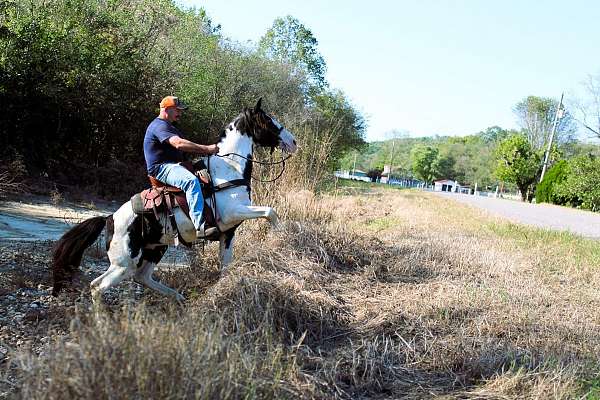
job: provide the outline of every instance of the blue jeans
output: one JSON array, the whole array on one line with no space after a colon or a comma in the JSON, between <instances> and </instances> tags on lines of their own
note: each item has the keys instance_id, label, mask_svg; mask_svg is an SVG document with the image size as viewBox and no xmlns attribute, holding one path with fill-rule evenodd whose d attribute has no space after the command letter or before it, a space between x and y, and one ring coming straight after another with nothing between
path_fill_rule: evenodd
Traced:
<instances>
[{"instance_id":1,"label":"blue jeans","mask_svg":"<svg viewBox=\"0 0 600 400\"><path fill-rule=\"evenodd\" d=\"M178 164L167 163L159 165L155 178L164 183L181 189L185 191L190 211L190 217L196 229L200 228L204 221L203 216L204 199L202 194L200 182L196 176L184 167Z\"/></svg>"}]
</instances>

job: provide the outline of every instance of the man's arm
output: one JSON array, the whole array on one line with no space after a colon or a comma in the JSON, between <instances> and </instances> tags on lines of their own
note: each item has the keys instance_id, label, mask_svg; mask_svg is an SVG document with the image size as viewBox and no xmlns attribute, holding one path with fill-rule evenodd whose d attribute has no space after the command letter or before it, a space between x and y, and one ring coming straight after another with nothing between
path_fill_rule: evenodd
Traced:
<instances>
[{"instance_id":1,"label":"man's arm","mask_svg":"<svg viewBox=\"0 0 600 400\"><path fill-rule=\"evenodd\" d=\"M214 154L218 153L219 149L216 144L210 145L201 145L182 138L178 136L171 136L168 140L169 144L181 151L203 155L207 155Z\"/></svg>"}]
</instances>

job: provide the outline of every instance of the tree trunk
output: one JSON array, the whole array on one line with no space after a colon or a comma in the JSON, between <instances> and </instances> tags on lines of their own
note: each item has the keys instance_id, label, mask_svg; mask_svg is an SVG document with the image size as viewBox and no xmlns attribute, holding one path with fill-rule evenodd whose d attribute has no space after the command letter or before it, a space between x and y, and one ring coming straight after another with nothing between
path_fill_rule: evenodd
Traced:
<instances>
[{"instance_id":1,"label":"tree trunk","mask_svg":"<svg viewBox=\"0 0 600 400\"><path fill-rule=\"evenodd\" d=\"M529 185L524 186L520 186L520 184L518 187L520 191L521 195L521 200L524 202L528 202L528 189Z\"/></svg>"}]
</instances>

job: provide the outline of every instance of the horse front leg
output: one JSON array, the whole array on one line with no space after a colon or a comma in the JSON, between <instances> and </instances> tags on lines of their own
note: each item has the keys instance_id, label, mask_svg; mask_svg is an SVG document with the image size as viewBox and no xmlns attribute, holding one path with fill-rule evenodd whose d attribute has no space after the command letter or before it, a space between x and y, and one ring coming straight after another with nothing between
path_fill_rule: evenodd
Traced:
<instances>
[{"instance_id":1,"label":"horse front leg","mask_svg":"<svg viewBox=\"0 0 600 400\"><path fill-rule=\"evenodd\" d=\"M274 209L270 207L264 206L240 206L235 209L231 214L226 214L228 219L240 221L251 219L264 218L268 220L272 228L276 229L278 226L278 216Z\"/></svg>"},{"instance_id":2,"label":"horse front leg","mask_svg":"<svg viewBox=\"0 0 600 400\"><path fill-rule=\"evenodd\" d=\"M233 245L235 234L235 228L230 230L222 233L219 238L220 243L220 247L219 251L221 266L221 272L225 272L226 269L232 260L233 256Z\"/></svg>"}]
</instances>

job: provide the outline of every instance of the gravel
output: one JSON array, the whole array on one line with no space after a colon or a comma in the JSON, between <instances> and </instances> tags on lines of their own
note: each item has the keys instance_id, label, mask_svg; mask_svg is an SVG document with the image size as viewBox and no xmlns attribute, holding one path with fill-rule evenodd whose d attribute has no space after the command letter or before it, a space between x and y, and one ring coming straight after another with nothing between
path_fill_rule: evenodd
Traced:
<instances>
[{"instance_id":1,"label":"gravel","mask_svg":"<svg viewBox=\"0 0 600 400\"><path fill-rule=\"evenodd\" d=\"M13 365L6 375L2 376L4 367L11 365L9 361L20 351L29 351L38 355L43 354L48 345L55 340L69 336L70 316L75 314L77 308L89 309L91 305L89 294L89 282L109 266L106 256L98 258L93 251L85 255L82 265L79 286L56 297L51 296L51 281L50 266L53 241L19 242L12 240L0 240L0 379L0 399L12 397L16 389L17 375ZM123 293L123 288L110 290L105 297L107 304L119 304L120 295L141 298L142 287L132 282L130 293Z\"/></svg>"},{"instance_id":2,"label":"gravel","mask_svg":"<svg viewBox=\"0 0 600 400\"><path fill-rule=\"evenodd\" d=\"M10 361L22 350L41 355L52 341L69 337L69 322L78 309L90 309L89 282L107 269L109 265L102 238L85 253L77 286L57 297L51 296L51 254L54 243L72 224L94 215L106 215L113 211L105 207L100 211L88 211L73 207L57 207L42 199L35 202L0 202L0 400L14 397L16 389L17 373ZM144 295L143 287L129 280L116 288L108 290L103 297L106 305L114 307L129 301L139 301ZM169 250L158 267L170 268L189 264L194 252L179 248Z\"/></svg>"}]
</instances>

